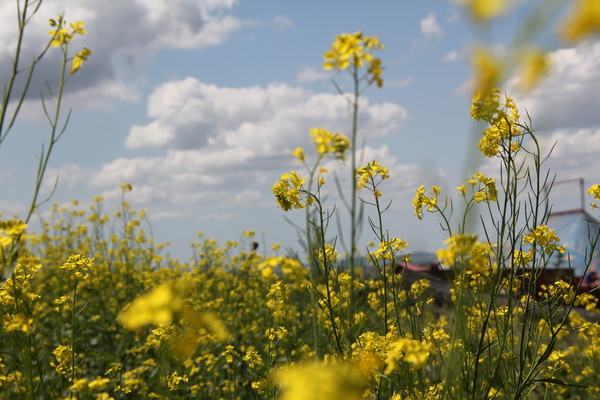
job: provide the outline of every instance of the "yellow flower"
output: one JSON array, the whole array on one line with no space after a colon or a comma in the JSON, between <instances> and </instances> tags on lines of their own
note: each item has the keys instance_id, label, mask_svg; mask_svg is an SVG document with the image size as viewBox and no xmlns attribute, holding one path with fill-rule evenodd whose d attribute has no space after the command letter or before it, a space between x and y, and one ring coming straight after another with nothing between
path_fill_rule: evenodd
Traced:
<instances>
[{"instance_id":1,"label":"yellow flower","mask_svg":"<svg viewBox=\"0 0 600 400\"><path fill-rule=\"evenodd\" d=\"M483 22L501 15L505 12L508 6L508 0L455 0L455 2L467 8L471 18L477 22Z\"/></svg>"},{"instance_id":2,"label":"yellow flower","mask_svg":"<svg viewBox=\"0 0 600 400\"><path fill-rule=\"evenodd\" d=\"M147 324L159 325L166 324L171 324L174 311L179 309L181 305L180 299L177 299L170 285L165 284L156 288L149 293L138 297L121 311L117 319L122 325L131 330L136 330Z\"/></svg>"},{"instance_id":3,"label":"yellow flower","mask_svg":"<svg viewBox=\"0 0 600 400\"><path fill-rule=\"evenodd\" d=\"M475 79L474 85L475 87L475 91L483 94L484 96L488 94L493 87L497 86L501 79L503 74L503 66L501 61L497 58L487 49L480 46L475 49L471 57L471 64L474 71Z\"/></svg>"},{"instance_id":4,"label":"yellow flower","mask_svg":"<svg viewBox=\"0 0 600 400\"><path fill-rule=\"evenodd\" d=\"M332 362L328 365L316 362L288 366L278 369L275 373L275 380L282 388L281 400L329 400L333 399L356 400L362 400L365 387L365 379L357 365L340 362Z\"/></svg>"},{"instance_id":5,"label":"yellow flower","mask_svg":"<svg viewBox=\"0 0 600 400\"><path fill-rule=\"evenodd\" d=\"M539 225L522 238L523 245L529 244L539 246L545 254L550 255L556 251L563 253L566 251L566 246L559 245L561 239L556 234L554 229L550 229L547 225Z\"/></svg>"},{"instance_id":6,"label":"yellow flower","mask_svg":"<svg viewBox=\"0 0 600 400\"><path fill-rule=\"evenodd\" d=\"M393 238L386 241L380 242L379 248L375 253L375 257L380 258L389 259L387 260L393 261L397 253L402 251L408 246L407 242L401 239L397 238Z\"/></svg>"},{"instance_id":7,"label":"yellow flower","mask_svg":"<svg viewBox=\"0 0 600 400\"><path fill-rule=\"evenodd\" d=\"M549 67L549 60L547 55L543 52L539 50L528 50L521 56L522 70L520 85L522 89L527 90L531 89L548 71Z\"/></svg>"},{"instance_id":8,"label":"yellow flower","mask_svg":"<svg viewBox=\"0 0 600 400\"><path fill-rule=\"evenodd\" d=\"M384 49L384 47L379 41L377 37L369 37L363 36L362 30L351 34L346 33L338 35L328 51L324 55L324 63L323 68L327 70L331 69L344 70L351 66L361 68L365 62L368 63L368 67L367 72L370 76L369 83L375 82L379 88L383 85L383 81L381 77L382 68L380 59L375 58L372 54L373 50Z\"/></svg>"},{"instance_id":9,"label":"yellow flower","mask_svg":"<svg viewBox=\"0 0 600 400\"><path fill-rule=\"evenodd\" d=\"M476 202L489 201L496 201L498 193L496 186L495 179L488 177L481 173L477 173L467 182L472 186L479 185L480 189L476 192L474 198Z\"/></svg>"},{"instance_id":10,"label":"yellow flower","mask_svg":"<svg viewBox=\"0 0 600 400\"><path fill-rule=\"evenodd\" d=\"M281 176L279 181L271 188L276 198L278 204L284 211L288 211L292 208L299 209L306 207L300 200L300 194L306 179L298 177L295 171L291 171L290 173L286 173Z\"/></svg>"},{"instance_id":11,"label":"yellow flower","mask_svg":"<svg viewBox=\"0 0 600 400\"><path fill-rule=\"evenodd\" d=\"M73 59L73 62L72 67L70 73L72 74L76 73L91 54L91 52L88 48L84 47L81 51L77 53Z\"/></svg>"},{"instance_id":12,"label":"yellow flower","mask_svg":"<svg viewBox=\"0 0 600 400\"><path fill-rule=\"evenodd\" d=\"M435 186L432 186L431 192L430 196L425 195L425 186L421 185L417 190L414 198L412 202L414 209L414 215L419 219L423 219L423 209L426 208L430 212L436 211L437 206L437 196L441 193L441 189Z\"/></svg>"},{"instance_id":13,"label":"yellow flower","mask_svg":"<svg viewBox=\"0 0 600 400\"><path fill-rule=\"evenodd\" d=\"M350 140L345 135L338 133L332 133L325 129L320 128L310 129L309 133L312 137L312 142L314 143L316 152L322 155L329 153L334 154L336 158L343 160L345 151L350 147Z\"/></svg>"},{"instance_id":14,"label":"yellow flower","mask_svg":"<svg viewBox=\"0 0 600 400\"><path fill-rule=\"evenodd\" d=\"M521 130L519 124L520 117L518 109L513 99L505 95L503 100L501 99L500 92L497 88L491 88L486 96L478 92L474 94L470 113L472 118L478 120L482 120L488 123L490 127L482 132L483 136L478 145L483 155L487 157L494 157L500 152L501 148L514 152L520 149L519 143L512 140L515 136L521 135Z\"/></svg>"},{"instance_id":15,"label":"yellow flower","mask_svg":"<svg viewBox=\"0 0 600 400\"><path fill-rule=\"evenodd\" d=\"M292 153L292 155L296 157L298 161L303 162L305 161L304 151L302 148L298 147Z\"/></svg>"},{"instance_id":16,"label":"yellow flower","mask_svg":"<svg viewBox=\"0 0 600 400\"><path fill-rule=\"evenodd\" d=\"M398 360L411 364L416 369L420 369L424 367L428 359L432 349L428 343L408 338L401 338L390 344L389 350L385 361L386 365L385 374L389 374L398 368L397 365Z\"/></svg>"},{"instance_id":17,"label":"yellow flower","mask_svg":"<svg viewBox=\"0 0 600 400\"><path fill-rule=\"evenodd\" d=\"M54 37L51 41L51 46L53 47L57 47L60 45L68 43L73 37L74 36L70 33L69 33L67 29L63 28L62 29L54 30L48 32L50 36Z\"/></svg>"},{"instance_id":18,"label":"yellow flower","mask_svg":"<svg viewBox=\"0 0 600 400\"><path fill-rule=\"evenodd\" d=\"M595 200L600 200L600 185L598 184L594 184L588 189L588 193L592 195L593 195Z\"/></svg>"},{"instance_id":19,"label":"yellow flower","mask_svg":"<svg viewBox=\"0 0 600 400\"><path fill-rule=\"evenodd\" d=\"M71 29L72 27L72 34L77 34L84 35L87 33L83 26L85 23L82 21L78 21L70 25Z\"/></svg>"},{"instance_id":20,"label":"yellow flower","mask_svg":"<svg viewBox=\"0 0 600 400\"><path fill-rule=\"evenodd\" d=\"M577 0L577 5L572 14L567 19L562 27L561 34L564 39L568 41L577 41L582 39L591 34L596 34L600 33L600 2L597 0Z\"/></svg>"},{"instance_id":21,"label":"yellow flower","mask_svg":"<svg viewBox=\"0 0 600 400\"><path fill-rule=\"evenodd\" d=\"M359 178L357 182L357 188L360 189L366 187L370 182L373 186L373 190L377 185L374 181L375 177L379 176L380 180L389 179L389 169L381 166L375 159L373 162L369 163L365 166L357 169L356 173L356 177Z\"/></svg>"}]
</instances>

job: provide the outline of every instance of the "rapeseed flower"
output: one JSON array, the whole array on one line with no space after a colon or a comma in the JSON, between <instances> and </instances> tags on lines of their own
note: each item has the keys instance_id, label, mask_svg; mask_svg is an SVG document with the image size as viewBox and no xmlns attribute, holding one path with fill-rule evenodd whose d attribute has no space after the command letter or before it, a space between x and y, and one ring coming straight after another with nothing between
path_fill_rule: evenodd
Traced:
<instances>
[{"instance_id":1,"label":"rapeseed flower","mask_svg":"<svg viewBox=\"0 0 600 400\"><path fill-rule=\"evenodd\" d=\"M500 81L504 73L504 69L502 61L496 57L487 49L483 47L477 47L473 52L471 56L471 64L474 71L474 91L487 95L489 94L491 89L495 87Z\"/></svg>"},{"instance_id":2,"label":"rapeseed flower","mask_svg":"<svg viewBox=\"0 0 600 400\"><path fill-rule=\"evenodd\" d=\"M441 193L441 189L435 186L432 186L431 192L430 196L425 195L425 186L421 185L417 190L412 202L414 209L414 215L419 219L423 219L423 209L426 208L429 212L433 212L437 207L437 199L440 193Z\"/></svg>"},{"instance_id":3,"label":"rapeseed flower","mask_svg":"<svg viewBox=\"0 0 600 400\"><path fill-rule=\"evenodd\" d=\"M139 296L122 311L118 317L119 322L128 329L133 330L137 330L146 324L161 325L167 325L171 323L173 319L173 313L181 308L182 304L181 299L177 298L171 286L166 283L154 289L147 294Z\"/></svg>"},{"instance_id":4,"label":"rapeseed flower","mask_svg":"<svg viewBox=\"0 0 600 400\"><path fill-rule=\"evenodd\" d=\"M81 51L77 53L73 59L73 62L72 67L70 73L72 74L76 73L91 54L91 52L88 48L84 47Z\"/></svg>"},{"instance_id":5,"label":"rapeseed flower","mask_svg":"<svg viewBox=\"0 0 600 400\"><path fill-rule=\"evenodd\" d=\"M379 42L378 37L368 37L364 36L362 30L351 34L346 33L338 35L328 51L324 55L324 63L323 67L325 70L336 69L340 71L347 69L351 66L355 68L361 68L366 63L368 64L367 73L370 76L369 83L375 83L379 87L383 86L383 82L381 75L383 69L380 59L374 57L372 53L373 51L386 48Z\"/></svg>"},{"instance_id":6,"label":"rapeseed flower","mask_svg":"<svg viewBox=\"0 0 600 400\"><path fill-rule=\"evenodd\" d=\"M556 251L563 253L567 250L565 245L560 245L560 238L556 235L555 230L550 228L546 225L539 225L522 238L523 245L532 245L539 246L546 255L550 255Z\"/></svg>"},{"instance_id":7,"label":"rapeseed flower","mask_svg":"<svg viewBox=\"0 0 600 400\"><path fill-rule=\"evenodd\" d=\"M315 150L319 155L323 156L329 153L334 155L338 159L344 160L346 151L350 146L350 140L345 135L338 133L333 133L325 129L320 128L310 129L309 133L312 137L312 141L315 146ZM297 153L298 149L297 149L294 155L300 160L300 154ZM304 157L302 152L302 158L302 162Z\"/></svg>"},{"instance_id":8,"label":"rapeseed flower","mask_svg":"<svg viewBox=\"0 0 600 400\"><path fill-rule=\"evenodd\" d=\"M498 192L495 179L488 177L481 173L475 173L472 178L468 180L469 185L474 186L479 186L478 192L475 192L474 198L476 202L491 201L497 201Z\"/></svg>"},{"instance_id":9,"label":"rapeseed flower","mask_svg":"<svg viewBox=\"0 0 600 400\"><path fill-rule=\"evenodd\" d=\"M474 21L479 22L485 22L491 19L499 16L505 13L508 7L509 0L455 0L453 1L467 8L469 14Z\"/></svg>"},{"instance_id":10,"label":"rapeseed flower","mask_svg":"<svg viewBox=\"0 0 600 400\"><path fill-rule=\"evenodd\" d=\"M544 75L548 72L550 65L549 57L543 52L539 50L526 50L521 56L521 68L520 87L525 90L528 90L535 86Z\"/></svg>"},{"instance_id":11,"label":"rapeseed flower","mask_svg":"<svg viewBox=\"0 0 600 400\"><path fill-rule=\"evenodd\" d=\"M401 239L397 238L393 238L381 242L378 249L375 253L375 257L379 258L386 259L393 261L397 254L403 250L408 246L407 242Z\"/></svg>"},{"instance_id":12,"label":"rapeseed flower","mask_svg":"<svg viewBox=\"0 0 600 400\"><path fill-rule=\"evenodd\" d=\"M563 38L568 41L576 41L581 40L587 36L592 34L596 34L600 33L600 2L597 0L577 0L573 12L566 20L562 27L561 34Z\"/></svg>"},{"instance_id":13,"label":"rapeseed flower","mask_svg":"<svg viewBox=\"0 0 600 400\"><path fill-rule=\"evenodd\" d=\"M281 176L280 179L271 189L275 196L279 207L281 207L284 211L288 211L292 208L299 209L305 208L306 205L301 202L300 195L304 185L305 179L298 176L296 172L292 170L290 173L286 173Z\"/></svg>"},{"instance_id":14,"label":"rapeseed flower","mask_svg":"<svg viewBox=\"0 0 600 400\"><path fill-rule=\"evenodd\" d=\"M366 187L369 183L373 185L373 190L377 186L374 181L377 176L382 180L389 179L389 169L381 166L375 159L373 162L369 163L365 166L357 169L356 172L356 177L358 180L356 185L358 190ZM377 196L378 191L375 191Z\"/></svg>"},{"instance_id":15,"label":"rapeseed flower","mask_svg":"<svg viewBox=\"0 0 600 400\"><path fill-rule=\"evenodd\" d=\"M500 91L496 88L491 88L486 96L478 92L474 94L470 113L472 118L486 122L491 126L483 132L483 136L478 145L483 155L487 157L493 157L499 154L502 146L508 147L509 151L517 151L520 147L518 143L512 140L521 134L519 120L520 118L518 109L513 99L505 95L501 100Z\"/></svg>"},{"instance_id":16,"label":"rapeseed flower","mask_svg":"<svg viewBox=\"0 0 600 400\"><path fill-rule=\"evenodd\" d=\"M408 338L399 338L399 339L391 343L385 361L386 367L384 373L389 374L398 369L397 365L398 361L406 362L416 369L422 369L426 364L433 348L428 343Z\"/></svg>"},{"instance_id":17,"label":"rapeseed flower","mask_svg":"<svg viewBox=\"0 0 600 400\"><path fill-rule=\"evenodd\" d=\"M598 184L594 184L589 188L587 192L593 196L595 200L600 200L600 185ZM590 203L590 204L592 208L598 208L598 206L595 202Z\"/></svg>"},{"instance_id":18,"label":"rapeseed flower","mask_svg":"<svg viewBox=\"0 0 600 400\"><path fill-rule=\"evenodd\" d=\"M355 400L362 400L365 387L365 378L354 364L339 362L321 363L313 362L303 364L287 366L279 369L274 373L275 379L282 388L281 400L330 400L334 399Z\"/></svg>"}]
</instances>

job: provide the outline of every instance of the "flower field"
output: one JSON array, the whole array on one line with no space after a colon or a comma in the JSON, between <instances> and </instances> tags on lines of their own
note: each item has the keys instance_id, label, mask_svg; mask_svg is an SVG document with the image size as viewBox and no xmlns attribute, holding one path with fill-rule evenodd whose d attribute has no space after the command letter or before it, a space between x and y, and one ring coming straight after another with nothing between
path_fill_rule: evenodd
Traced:
<instances>
[{"instance_id":1,"label":"flower field","mask_svg":"<svg viewBox=\"0 0 600 400\"><path fill-rule=\"evenodd\" d=\"M38 198L48 159L62 132L61 95L67 80L94 59L87 47L71 56L71 43L86 32L82 21L69 24L62 16L52 20L46 51L61 50L64 59L52 103L45 104L51 133L42 153L31 207L26 216L0 217L0 399L280 399L285 400L428 399L600 399L600 310L596 296L580 291L581 282L565 280L542 284L540 278L567 249L548 225L547 190L553 183L552 172L545 169L546 158L530 122L523 119L514 100L499 88L503 73L485 48L474 53L475 90L470 117L485 124L476 150L498 167L494 177L476 171L457 190L447 194L437 186L415 188L414 218L438 218L448 238L436 255L448 280L447 301L437 300L425 275L411 280L403 269L410 261L410 243L388 234L386 184L395 177L375 159L359 166L360 140L358 118L361 93L384 85L384 67L379 55L385 48L377 37L358 32L339 35L324 53L323 68L350 76L351 88L335 87L348 102L353 127L348 135L318 127L309 131L314 148L292 151L299 168L282 174L272 187L273 204L290 213L304 213L304 226L299 227L301 254L286 254L278 244L269 249L258 248L253 231L242 232L241 239L222 244L199 233L191 258L184 262L165 256L169 244L155 243L145 210L134 210L128 200L133 186L122 183L119 209L107 210L102 196L94 197L91 207L53 205L42 217L42 229L35 233L27 227L43 202ZM576 13L567 17L563 35L573 41L596 31L600 25L597 2L582 1ZM504 1L464 1L472 18L480 24L497 15ZM545 70L543 56L536 52L525 64L526 84L533 86ZM350 186L344 189L327 174L325 162L337 162L348 171ZM364 219L373 243L361 250L358 238ZM587 265L591 266L600 232L590 232ZM329 226L339 214L349 222L347 231L337 232ZM588 193L600 201L600 186L592 185ZM350 250L343 252L337 240L343 236ZM20 30L26 27L27 11L22 10ZM9 115L4 106L1 122L18 117ZM331 194L338 194L339 204L332 203ZM1 140L9 134L0 127Z\"/></svg>"}]
</instances>

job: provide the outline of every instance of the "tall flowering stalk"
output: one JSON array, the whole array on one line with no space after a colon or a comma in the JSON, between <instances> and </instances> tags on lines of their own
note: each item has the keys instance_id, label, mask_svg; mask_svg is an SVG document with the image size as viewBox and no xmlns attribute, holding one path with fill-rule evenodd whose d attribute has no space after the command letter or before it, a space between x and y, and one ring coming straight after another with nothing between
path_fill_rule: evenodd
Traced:
<instances>
[{"instance_id":1,"label":"tall flowering stalk","mask_svg":"<svg viewBox=\"0 0 600 400\"><path fill-rule=\"evenodd\" d=\"M38 11L43 1L31 2L17 0L18 33L10 77L5 88L0 109L0 146L5 141L17 119L21 107L27 95L37 65L50 49L56 47L60 48L62 56L57 88L53 90L48 87L54 102L53 110L49 109L43 97L42 104L45 115L50 127L49 137L39 156L39 160L35 179L33 195L30 201L28 210L23 219L25 227L38 207L48 200L52 193L48 195L46 199L40 201L40 192L49 160L55 145L65 131L69 120L69 114L61 124L62 101L65 84L69 78L78 71L91 54L90 49L84 48L73 57L69 57L69 45L76 35L85 35L84 22L78 21L69 25L62 15L55 19L50 19L49 24L53 29L49 31L50 38L40 53L27 65L22 65L21 54L26 27ZM2 260L0 267L0 280L6 279L14 268L18 257L20 233L10 246L1 246ZM25 73L25 84L20 93L15 93L15 83L18 76ZM17 104L12 111L7 110L10 102ZM71 63L70 70L67 66Z\"/></svg>"},{"instance_id":2,"label":"tall flowering stalk","mask_svg":"<svg viewBox=\"0 0 600 400\"><path fill-rule=\"evenodd\" d=\"M381 76L383 70L381 59L374 57L373 52L385 48L379 41L377 37L367 37L360 31L350 34L345 33L338 36L325 54L323 67L325 70L348 71L352 79L353 85L353 91L351 96L347 96L334 80L335 86L339 93L345 97L351 106L351 124L350 147L351 151L350 170L350 176L355 178L358 166L357 154L358 150L357 142L359 101L360 95L365 88L374 83L379 87L383 87L383 80ZM353 179L350 190L350 200L349 204L350 224L349 254L351 271L354 272L356 262L357 242L360 226L357 197L357 188Z\"/></svg>"}]
</instances>

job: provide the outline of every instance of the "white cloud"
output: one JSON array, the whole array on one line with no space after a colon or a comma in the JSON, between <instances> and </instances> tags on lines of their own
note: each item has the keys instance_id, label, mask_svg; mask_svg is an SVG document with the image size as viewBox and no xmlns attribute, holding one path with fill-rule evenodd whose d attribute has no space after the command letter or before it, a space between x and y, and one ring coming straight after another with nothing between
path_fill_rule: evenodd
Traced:
<instances>
[{"instance_id":1,"label":"white cloud","mask_svg":"<svg viewBox=\"0 0 600 400\"><path fill-rule=\"evenodd\" d=\"M233 33L255 22L238 19L228 12L238 3L234 0L133 0L129 1L113 0L81 0L74 2L67 0L56 0L52 2L44 2L28 27L22 58L28 63L31 57L39 52L50 38L48 20L64 12L67 21L84 20L87 34L83 36L76 36L72 42L72 53L84 46L92 50L92 55L84 66L70 81L66 88L68 92L75 93L80 106L95 107L106 107L107 102L124 101L136 101L138 97L136 90L124 84L119 65L126 61L135 68L136 63L144 63L159 50L167 48L198 49L221 44ZM0 7L0 28L0 43L0 58L10 60L16 43L15 14L15 2L4 2ZM39 94L45 90L45 82L56 82L60 53L59 49L51 48L36 70L35 78L31 85L30 94L33 98L39 98ZM0 73L0 81L6 81L8 69ZM17 82L17 90L23 85L23 80Z\"/></svg>"},{"instance_id":2,"label":"white cloud","mask_svg":"<svg viewBox=\"0 0 600 400\"><path fill-rule=\"evenodd\" d=\"M73 172L71 179L80 185L85 184L95 193L101 191L104 196L113 197L120 183L129 182L135 187L131 198L136 207L151 207L153 212L168 216L175 209L186 214L211 219L234 212L228 210L245 207L273 207L274 203L269 188L283 172L292 168L301 169L290 153L297 147L304 147L310 155L312 146L308 132L310 128L319 127L349 133L349 119L347 101L340 95L315 93L303 88L276 83L263 87L258 86L237 88L209 85L190 77L181 81L168 82L157 88L148 100L149 124L131 128L126 144L130 149L153 148L165 153L150 157L122 157L109 162L90 174L86 171L78 172L66 165L64 172ZM409 115L404 108L392 103L371 103L363 97L360 107L360 133L362 138L375 138L399 132ZM393 169L397 163L386 146L381 149L367 151L366 157L375 157ZM414 178L411 171L400 180L404 184Z\"/></svg>"},{"instance_id":3,"label":"white cloud","mask_svg":"<svg viewBox=\"0 0 600 400\"><path fill-rule=\"evenodd\" d=\"M517 104L522 108L527 109L533 120L534 127L544 130L567 128L579 128L600 126L600 96L598 96L600 89L600 41L586 43L578 47L556 50L550 54L551 66L550 74L531 92L517 96ZM518 85L518 78L510 81L508 86L511 90Z\"/></svg>"},{"instance_id":4,"label":"white cloud","mask_svg":"<svg viewBox=\"0 0 600 400\"><path fill-rule=\"evenodd\" d=\"M303 68L297 73L296 80L301 83L307 83L319 81L327 79L332 75L322 70L318 70L314 68L310 67Z\"/></svg>"},{"instance_id":5,"label":"white cloud","mask_svg":"<svg viewBox=\"0 0 600 400\"><path fill-rule=\"evenodd\" d=\"M405 87L413 83L415 79L411 76L409 76L405 78L400 80L392 81L385 81L385 87Z\"/></svg>"},{"instance_id":6,"label":"white cloud","mask_svg":"<svg viewBox=\"0 0 600 400\"><path fill-rule=\"evenodd\" d=\"M457 61L463 59L463 55L459 52L455 50L452 50L444 56L443 56L441 60L445 62L450 62Z\"/></svg>"},{"instance_id":7,"label":"white cloud","mask_svg":"<svg viewBox=\"0 0 600 400\"><path fill-rule=\"evenodd\" d=\"M305 89L276 82L265 87L228 88L204 83L192 77L180 81L169 82L157 87L150 97L148 105L148 114L153 120L145 126L134 126L127 137L126 146L131 149L148 148L191 149L209 148L216 150L223 148L243 149L264 156L281 154L305 143L307 131L312 128L343 129L349 125L347 102L342 96L331 94L315 94ZM397 131L402 123L408 116L406 110L392 103L371 104L363 98L361 106L361 120L364 131L371 137L384 136Z\"/></svg>"},{"instance_id":8,"label":"white cloud","mask_svg":"<svg viewBox=\"0 0 600 400\"><path fill-rule=\"evenodd\" d=\"M437 21L436 15L433 13L429 13L427 17L420 22L420 28L422 33L426 39L430 39L439 38L443 35L443 31L439 25Z\"/></svg>"},{"instance_id":9,"label":"white cloud","mask_svg":"<svg viewBox=\"0 0 600 400\"><path fill-rule=\"evenodd\" d=\"M294 24L292 20L284 16L278 15L277 15L273 18L272 22L273 26L276 30L281 31L291 28Z\"/></svg>"}]
</instances>

